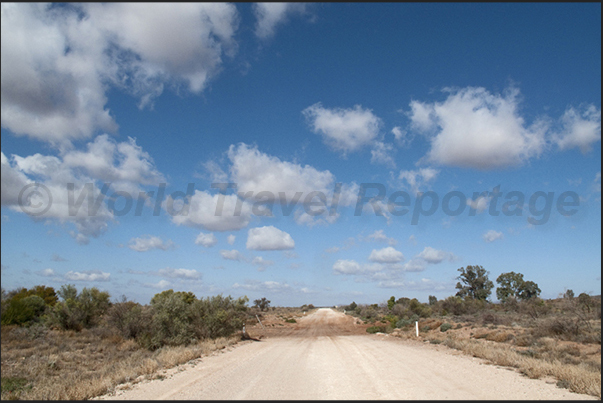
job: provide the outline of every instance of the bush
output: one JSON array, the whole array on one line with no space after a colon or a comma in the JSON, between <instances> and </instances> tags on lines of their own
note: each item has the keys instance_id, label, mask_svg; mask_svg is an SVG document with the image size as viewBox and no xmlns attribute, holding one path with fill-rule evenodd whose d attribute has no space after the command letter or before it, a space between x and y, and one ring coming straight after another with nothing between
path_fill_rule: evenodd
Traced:
<instances>
[{"instance_id":1,"label":"bush","mask_svg":"<svg viewBox=\"0 0 603 403\"><path fill-rule=\"evenodd\" d=\"M385 333L385 329L386 330L384 326L371 326L366 329L366 332L373 334L378 332Z\"/></svg>"},{"instance_id":2,"label":"bush","mask_svg":"<svg viewBox=\"0 0 603 403\"><path fill-rule=\"evenodd\" d=\"M45 303L43 299L36 295L31 295L23 298L13 297L8 303L1 320L2 325L9 325L13 324L20 325L28 324L38 318L44 311L45 307Z\"/></svg>"},{"instance_id":3,"label":"bush","mask_svg":"<svg viewBox=\"0 0 603 403\"><path fill-rule=\"evenodd\" d=\"M47 320L49 326L65 330L74 330L79 331L85 328L89 328L96 325L107 311L111 305L109 300L110 296L107 292L102 292L94 287L89 289L85 288L78 294L77 289L72 285L63 285L58 293L62 300L56 303L48 313Z\"/></svg>"},{"instance_id":4,"label":"bush","mask_svg":"<svg viewBox=\"0 0 603 403\"><path fill-rule=\"evenodd\" d=\"M451 329L452 327L452 325L448 323L443 323L440 327L440 331L443 332L445 332Z\"/></svg>"},{"instance_id":5,"label":"bush","mask_svg":"<svg viewBox=\"0 0 603 403\"><path fill-rule=\"evenodd\" d=\"M136 303L124 299L122 302L114 303L107 313L106 318L107 323L117 329L122 337L126 339L132 338L136 338L144 333L149 333L152 319L151 310Z\"/></svg>"}]
</instances>

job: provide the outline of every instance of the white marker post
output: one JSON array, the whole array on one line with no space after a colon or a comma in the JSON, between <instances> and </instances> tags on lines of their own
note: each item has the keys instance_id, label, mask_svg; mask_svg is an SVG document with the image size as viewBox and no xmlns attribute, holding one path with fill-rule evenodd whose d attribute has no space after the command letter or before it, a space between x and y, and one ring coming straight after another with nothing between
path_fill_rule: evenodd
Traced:
<instances>
[{"instance_id":1,"label":"white marker post","mask_svg":"<svg viewBox=\"0 0 603 403\"><path fill-rule=\"evenodd\" d=\"M416 336L419 337L419 332L418 321L415 322L416 326Z\"/></svg>"}]
</instances>

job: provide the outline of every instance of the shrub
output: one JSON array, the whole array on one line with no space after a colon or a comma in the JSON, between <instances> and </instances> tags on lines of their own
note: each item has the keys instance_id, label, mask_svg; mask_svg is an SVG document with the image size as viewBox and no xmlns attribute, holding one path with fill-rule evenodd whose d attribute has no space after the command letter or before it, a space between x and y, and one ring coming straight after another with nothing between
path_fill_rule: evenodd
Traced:
<instances>
[{"instance_id":1,"label":"shrub","mask_svg":"<svg viewBox=\"0 0 603 403\"><path fill-rule=\"evenodd\" d=\"M126 339L132 338L136 338L146 332L151 332L150 327L152 319L151 310L136 303L124 299L122 302L114 303L107 313L106 318L107 323L117 329L122 337Z\"/></svg>"},{"instance_id":2,"label":"shrub","mask_svg":"<svg viewBox=\"0 0 603 403\"><path fill-rule=\"evenodd\" d=\"M241 329L243 325L247 310L246 303L249 301L247 297L242 297L235 300L231 296L225 297L218 295L219 296L209 297L197 301L192 305L193 315L193 321L195 326L195 330L199 338L209 338L226 337L231 335L236 331Z\"/></svg>"},{"instance_id":3,"label":"shrub","mask_svg":"<svg viewBox=\"0 0 603 403\"><path fill-rule=\"evenodd\" d=\"M63 285L58 293L62 300L56 303L49 312L47 316L47 322L49 326L59 328L65 330L74 330L79 331L85 328L91 327L99 323L100 319L106 312L109 308L111 304L109 300L110 296L107 292L102 292L94 287L89 289L85 287L78 295L76 287L72 285Z\"/></svg>"},{"instance_id":4,"label":"shrub","mask_svg":"<svg viewBox=\"0 0 603 403\"><path fill-rule=\"evenodd\" d=\"M160 296L156 295L151 301L152 313L151 335L147 334L143 335L144 345L150 349L155 349L165 345L175 345L188 344L196 340L196 336L193 326L191 315L190 304L179 294L171 292Z\"/></svg>"},{"instance_id":5,"label":"shrub","mask_svg":"<svg viewBox=\"0 0 603 403\"><path fill-rule=\"evenodd\" d=\"M440 331L443 332L445 332L452 328L452 325L448 323L443 323L440 327Z\"/></svg>"},{"instance_id":6,"label":"shrub","mask_svg":"<svg viewBox=\"0 0 603 403\"><path fill-rule=\"evenodd\" d=\"M383 326L371 326L366 329L366 332L373 334L378 332L385 333L385 327Z\"/></svg>"},{"instance_id":7,"label":"shrub","mask_svg":"<svg viewBox=\"0 0 603 403\"><path fill-rule=\"evenodd\" d=\"M293 318L289 318L284 321L287 323L297 323L295 319Z\"/></svg>"},{"instance_id":8,"label":"shrub","mask_svg":"<svg viewBox=\"0 0 603 403\"><path fill-rule=\"evenodd\" d=\"M36 295L32 295L21 298L15 296L9 301L2 317L1 323L4 325L16 324L17 325L23 325L31 322L38 318L44 311L45 307L45 303L43 299Z\"/></svg>"}]
</instances>

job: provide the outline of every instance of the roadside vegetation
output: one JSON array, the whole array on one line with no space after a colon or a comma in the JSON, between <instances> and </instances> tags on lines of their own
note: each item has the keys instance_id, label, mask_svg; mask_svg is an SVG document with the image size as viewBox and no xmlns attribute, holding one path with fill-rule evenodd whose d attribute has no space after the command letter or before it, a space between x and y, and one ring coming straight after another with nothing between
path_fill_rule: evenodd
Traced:
<instances>
[{"instance_id":1,"label":"roadside vegetation","mask_svg":"<svg viewBox=\"0 0 603 403\"><path fill-rule=\"evenodd\" d=\"M7 292L2 290L1 324L1 399L86 399L106 393L117 387L125 387L145 379L160 378L163 370L191 361L236 343L245 337L242 330L245 323L256 323L256 314L275 309L269 307L270 302L263 297L255 307L248 307L248 297L234 298L220 295L198 299L193 293L169 290L156 294L146 306L124 298L112 302L109 293L93 288L84 288L78 291L74 285L64 285L56 292L52 287L38 286L28 289L23 288ZM283 311L288 317L292 315Z\"/></svg>"},{"instance_id":2,"label":"roadside vegetation","mask_svg":"<svg viewBox=\"0 0 603 403\"><path fill-rule=\"evenodd\" d=\"M488 277L488 272L480 266L468 266L459 270L457 294L439 301L435 296L430 296L427 303L404 297L393 297L381 304L352 304L339 308L369 325L367 332L374 333L380 332L407 339L416 339L415 322L418 322L420 339L433 344L441 344L487 360L493 364L512 367L531 378L554 378L559 386L575 392L601 397L601 298L583 293L576 296L572 290L567 290L562 297L546 301L539 297L541 291L536 283L524 280L522 273L509 272L501 274L496 280L497 285L496 292L498 303L489 302L495 284Z\"/></svg>"}]
</instances>

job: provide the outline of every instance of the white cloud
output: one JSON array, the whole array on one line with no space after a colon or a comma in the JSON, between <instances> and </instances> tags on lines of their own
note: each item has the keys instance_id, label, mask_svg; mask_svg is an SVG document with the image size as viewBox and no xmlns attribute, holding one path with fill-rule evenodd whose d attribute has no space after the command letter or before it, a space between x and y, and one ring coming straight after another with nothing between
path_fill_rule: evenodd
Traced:
<instances>
[{"instance_id":1,"label":"white cloud","mask_svg":"<svg viewBox=\"0 0 603 403\"><path fill-rule=\"evenodd\" d=\"M37 272L35 273L37 274L44 277L51 277L56 275L56 274L53 269L49 268L47 268Z\"/></svg>"},{"instance_id":2,"label":"white cloud","mask_svg":"<svg viewBox=\"0 0 603 403\"><path fill-rule=\"evenodd\" d=\"M171 283L169 281L165 280L161 280L157 283L147 283L143 285L148 288L162 289L166 289L171 286Z\"/></svg>"},{"instance_id":3,"label":"white cloud","mask_svg":"<svg viewBox=\"0 0 603 403\"><path fill-rule=\"evenodd\" d=\"M174 4L96 3L73 4L66 6L33 3L27 4L3 3L1 29L2 90L1 103L2 126L19 135L25 135L56 144L65 144L77 139L89 137L98 130L113 132L118 128L108 109L106 92L111 86L123 89L140 99L140 106L150 105L153 99L162 93L164 86L183 83L191 92L198 93L204 89L208 81L219 72L223 55L233 55L236 50L234 35L238 25L236 5L224 3L178 3Z\"/></svg>"},{"instance_id":4,"label":"white cloud","mask_svg":"<svg viewBox=\"0 0 603 403\"><path fill-rule=\"evenodd\" d=\"M128 248L138 252L145 252L154 249L167 250L174 247L174 243L170 240L164 242L161 238L154 236L146 236L144 237L132 238L129 242Z\"/></svg>"},{"instance_id":5,"label":"white cloud","mask_svg":"<svg viewBox=\"0 0 603 403\"><path fill-rule=\"evenodd\" d=\"M436 169L432 168L423 168L416 170L411 170L401 171L398 178L407 182L412 192L416 194L423 188L427 186L430 182L434 181L440 171Z\"/></svg>"},{"instance_id":6,"label":"white cloud","mask_svg":"<svg viewBox=\"0 0 603 403\"><path fill-rule=\"evenodd\" d=\"M390 246L385 248L378 250L373 249L369 257L369 261L380 263L398 263L405 259L401 252Z\"/></svg>"},{"instance_id":7,"label":"white cloud","mask_svg":"<svg viewBox=\"0 0 603 403\"><path fill-rule=\"evenodd\" d=\"M212 195L204 191L195 190L194 194L187 201L188 210L187 214L176 214L172 216L172 221L176 224L202 228L211 231L232 231L239 230L247 226L251 218L251 206L247 201L242 201L235 195L224 195L216 194ZM222 212L218 215L217 208L222 204ZM168 196L166 205L172 201L171 196Z\"/></svg>"},{"instance_id":8,"label":"white cloud","mask_svg":"<svg viewBox=\"0 0 603 403\"><path fill-rule=\"evenodd\" d=\"M431 264L437 264L441 262L446 259L453 259L453 255L448 252L443 251L435 249L431 247L425 247L424 249L418 256L427 262Z\"/></svg>"},{"instance_id":9,"label":"white cloud","mask_svg":"<svg viewBox=\"0 0 603 403\"><path fill-rule=\"evenodd\" d=\"M230 234L227 238L227 242L229 245L233 245L235 241L236 237L237 236Z\"/></svg>"},{"instance_id":10,"label":"white cloud","mask_svg":"<svg viewBox=\"0 0 603 403\"><path fill-rule=\"evenodd\" d=\"M200 232L195 241L195 244L204 246L205 247L211 247L215 245L218 241L216 237L215 237L213 233L206 234L202 232Z\"/></svg>"},{"instance_id":11,"label":"white cloud","mask_svg":"<svg viewBox=\"0 0 603 403\"><path fill-rule=\"evenodd\" d=\"M371 234L366 238L381 242L385 242L389 244L390 246L394 246L397 244L397 240L393 238L388 237L384 234L384 230L377 230L373 233Z\"/></svg>"},{"instance_id":12,"label":"white cloud","mask_svg":"<svg viewBox=\"0 0 603 403\"><path fill-rule=\"evenodd\" d=\"M415 257L403 265L403 271L410 272L419 272L425 270L427 266L427 262L424 259Z\"/></svg>"},{"instance_id":13,"label":"white cloud","mask_svg":"<svg viewBox=\"0 0 603 403\"><path fill-rule=\"evenodd\" d=\"M475 199L468 199L466 203L471 209L475 210L479 213L482 213L488 206L491 199L491 196L479 196Z\"/></svg>"},{"instance_id":14,"label":"white cloud","mask_svg":"<svg viewBox=\"0 0 603 403\"><path fill-rule=\"evenodd\" d=\"M592 149L592 144L601 140L601 110L596 108L594 105L585 106L581 112L572 107L567 109L561 119L562 128L561 132L554 136L554 140L561 150L575 148L579 148L584 154Z\"/></svg>"},{"instance_id":15,"label":"white cloud","mask_svg":"<svg viewBox=\"0 0 603 403\"><path fill-rule=\"evenodd\" d=\"M253 3L253 11L257 21L256 25L255 34L260 38L265 39L274 35L275 26L285 23L289 15L304 13L307 5L303 3Z\"/></svg>"},{"instance_id":16,"label":"white cloud","mask_svg":"<svg viewBox=\"0 0 603 403\"><path fill-rule=\"evenodd\" d=\"M382 270L382 266L378 264L360 264L354 260L350 260L338 259L334 264L332 268L335 274L352 275L357 275L374 273Z\"/></svg>"},{"instance_id":17,"label":"white cloud","mask_svg":"<svg viewBox=\"0 0 603 403\"><path fill-rule=\"evenodd\" d=\"M377 141L373 144L373 148L371 151L371 163L376 164L381 164L393 168L396 166L392 155L394 151L394 148L392 144L387 144L383 142Z\"/></svg>"},{"instance_id":18,"label":"white cloud","mask_svg":"<svg viewBox=\"0 0 603 403\"><path fill-rule=\"evenodd\" d=\"M431 147L425 160L445 165L489 169L519 164L532 157L540 155L545 147L545 136L547 127L543 120L537 121L529 127L526 127L524 120L518 113L519 99L519 91L514 88L508 89L503 96L493 95L483 88L468 87L463 89L444 89L451 94L444 102L424 103L412 101L410 114L411 126L421 132L425 133L430 137Z\"/></svg>"},{"instance_id":19,"label":"white cloud","mask_svg":"<svg viewBox=\"0 0 603 403\"><path fill-rule=\"evenodd\" d=\"M230 169L231 181L237 184L237 190L242 193L253 191L253 196L262 191L271 192L277 200L284 202L293 201L297 192L301 192L298 202L303 203L305 196L314 191L319 191L326 194L332 192L335 178L330 171L320 171L309 165L304 166L286 161L282 161L278 158L261 152L256 148L240 142L237 146L231 145L228 151L228 157L232 164Z\"/></svg>"},{"instance_id":20,"label":"white cloud","mask_svg":"<svg viewBox=\"0 0 603 403\"><path fill-rule=\"evenodd\" d=\"M503 234L502 232L498 232L494 230L490 230L488 231L482 235L483 240L486 242L490 243L503 238Z\"/></svg>"},{"instance_id":21,"label":"white cloud","mask_svg":"<svg viewBox=\"0 0 603 403\"><path fill-rule=\"evenodd\" d=\"M104 135L98 137L87 145L88 151L84 152L72 149L64 150L59 157L36 153L26 157L12 155L10 159L1 152L2 172L2 205L27 214L34 220L57 220L62 224L68 222L73 223L77 230L70 233L79 244L89 244L89 237L97 237L108 229L108 223L115 220L113 212L108 209L107 202L114 191L120 190L128 192L133 198L137 197L141 185L151 185L163 180L163 176L156 169L150 156L139 147L131 137L127 142L117 143ZM26 185L33 186L34 181L40 185L25 191L23 201L23 206L19 206L18 196ZM70 211L69 194L69 185L73 185L74 202ZM96 183L111 183L103 195ZM89 204L87 195L92 197L93 203ZM96 200L99 202L97 211L94 205ZM34 208L38 203L39 209Z\"/></svg>"},{"instance_id":22,"label":"white cloud","mask_svg":"<svg viewBox=\"0 0 603 403\"><path fill-rule=\"evenodd\" d=\"M79 151L70 151L64 154L63 159L65 166L72 168L80 168L90 176L100 181L112 183L113 188L129 192L135 198L141 190L137 185L152 185L156 186L165 181L164 177L154 166L153 160L147 152L143 151L141 147L137 145L135 139L129 137L127 142L117 143L105 134L96 137L93 142L87 144L87 152Z\"/></svg>"},{"instance_id":23,"label":"white cloud","mask_svg":"<svg viewBox=\"0 0 603 403\"><path fill-rule=\"evenodd\" d=\"M72 271L67 272L64 276L66 280L75 281L108 281L110 278L110 273L103 272L98 270L90 270L88 271L84 271L80 272Z\"/></svg>"},{"instance_id":24,"label":"white cloud","mask_svg":"<svg viewBox=\"0 0 603 403\"><path fill-rule=\"evenodd\" d=\"M220 255L221 255L223 259L228 260L240 261L244 261L246 260L244 256L237 250L220 250Z\"/></svg>"},{"instance_id":25,"label":"white cloud","mask_svg":"<svg viewBox=\"0 0 603 403\"><path fill-rule=\"evenodd\" d=\"M158 275L165 277L172 278L179 278L183 279L192 280L200 279L202 276L202 274L192 269L185 269L181 268L177 269L171 268L165 268L158 271Z\"/></svg>"},{"instance_id":26,"label":"white cloud","mask_svg":"<svg viewBox=\"0 0 603 403\"><path fill-rule=\"evenodd\" d=\"M391 131L391 132L394 136L396 142L400 147L404 147L409 146L413 139L413 136L411 135L400 127L396 126Z\"/></svg>"},{"instance_id":27,"label":"white cloud","mask_svg":"<svg viewBox=\"0 0 603 403\"><path fill-rule=\"evenodd\" d=\"M354 108L346 109L339 108L331 109L323 108L321 104L317 103L307 108L302 112L309 122L314 132L322 134L324 140L326 144L345 155L350 152L356 151L367 145L371 144L378 134L382 123L380 118L374 115L371 110L364 109L358 104Z\"/></svg>"},{"instance_id":28,"label":"white cloud","mask_svg":"<svg viewBox=\"0 0 603 403\"><path fill-rule=\"evenodd\" d=\"M248 237L246 245L247 249L254 250L278 250L293 249L295 246L295 242L289 234L272 226L266 226L249 229L248 232Z\"/></svg>"}]
</instances>

